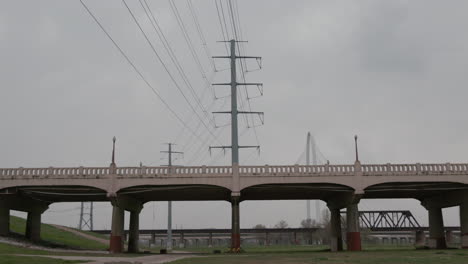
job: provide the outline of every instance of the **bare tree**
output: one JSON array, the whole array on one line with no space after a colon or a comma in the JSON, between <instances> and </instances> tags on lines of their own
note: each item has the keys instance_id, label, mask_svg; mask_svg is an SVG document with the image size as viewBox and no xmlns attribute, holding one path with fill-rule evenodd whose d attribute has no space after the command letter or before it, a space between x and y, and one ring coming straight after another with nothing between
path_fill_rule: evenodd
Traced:
<instances>
[{"instance_id":1,"label":"bare tree","mask_svg":"<svg viewBox=\"0 0 468 264\"><path fill-rule=\"evenodd\" d=\"M273 227L276 228L280 229L284 228L288 228L288 224L285 220L281 220Z\"/></svg>"},{"instance_id":2,"label":"bare tree","mask_svg":"<svg viewBox=\"0 0 468 264\"><path fill-rule=\"evenodd\" d=\"M290 242L289 239L288 235L280 232L278 236L275 236L276 240L278 241L282 244L285 242ZM280 220L274 227L274 228L281 229L288 228L289 225L288 224L285 220Z\"/></svg>"},{"instance_id":3,"label":"bare tree","mask_svg":"<svg viewBox=\"0 0 468 264\"><path fill-rule=\"evenodd\" d=\"M255 235L255 239L256 239L258 244L265 244L266 246L267 242L268 238L267 239L267 234L258 233L256 234ZM258 224L254 226L253 229L266 229L266 226L262 224Z\"/></svg>"}]
</instances>

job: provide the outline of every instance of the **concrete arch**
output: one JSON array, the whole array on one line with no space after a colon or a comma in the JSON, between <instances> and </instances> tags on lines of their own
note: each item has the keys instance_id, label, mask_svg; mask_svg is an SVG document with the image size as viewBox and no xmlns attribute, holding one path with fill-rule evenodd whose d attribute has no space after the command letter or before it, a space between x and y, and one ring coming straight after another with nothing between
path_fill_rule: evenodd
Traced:
<instances>
[{"instance_id":1,"label":"concrete arch","mask_svg":"<svg viewBox=\"0 0 468 264\"><path fill-rule=\"evenodd\" d=\"M129 186L125 188L121 188L117 191L117 195L123 195L132 197L142 202L157 201L210 201L221 200L230 201L231 193L230 189L222 186L209 184L164 184L162 185L147 184L143 185L137 185Z\"/></svg>"},{"instance_id":2,"label":"concrete arch","mask_svg":"<svg viewBox=\"0 0 468 264\"><path fill-rule=\"evenodd\" d=\"M293 183L271 184L262 184L249 186L241 190L241 200L293 200L314 199L318 199L326 201L330 199L338 194L353 193L354 189L349 186L341 184L322 182L324 183Z\"/></svg>"},{"instance_id":3,"label":"concrete arch","mask_svg":"<svg viewBox=\"0 0 468 264\"><path fill-rule=\"evenodd\" d=\"M375 184L369 185L364 189L364 198L412 198L420 200L424 200L428 197L432 197L455 191L464 190L468 190L468 184L458 182L446 181L397 181L388 181Z\"/></svg>"},{"instance_id":4,"label":"concrete arch","mask_svg":"<svg viewBox=\"0 0 468 264\"><path fill-rule=\"evenodd\" d=\"M314 184L332 184L344 186L357 190L360 189L360 183L355 176L349 175L332 175L324 177L325 176L286 176L278 175L276 176L264 176L258 177L242 176L240 179L240 189L243 190L250 187L265 184L297 184L301 185Z\"/></svg>"},{"instance_id":5,"label":"concrete arch","mask_svg":"<svg viewBox=\"0 0 468 264\"><path fill-rule=\"evenodd\" d=\"M88 185L20 185L16 186L5 187L0 190L0 197L4 196L5 197L30 198L39 201L45 201L50 203L61 202L70 202L93 201L108 201L106 189Z\"/></svg>"},{"instance_id":6,"label":"concrete arch","mask_svg":"<svg viewBox=\"0 0 468 264\"><path fill-rule=\"evenodd\" d=\"M209 177L146 177L148 178L140 177L136 178L120 177L116 178L115 181L114 192L118 193L117 192L123 189L139 186L181 186L200 185L215 186L221 188L227 189L231 189L232 183L232 176L223 176L215 177L211 176Z\"/></svg>"}]
</instances>

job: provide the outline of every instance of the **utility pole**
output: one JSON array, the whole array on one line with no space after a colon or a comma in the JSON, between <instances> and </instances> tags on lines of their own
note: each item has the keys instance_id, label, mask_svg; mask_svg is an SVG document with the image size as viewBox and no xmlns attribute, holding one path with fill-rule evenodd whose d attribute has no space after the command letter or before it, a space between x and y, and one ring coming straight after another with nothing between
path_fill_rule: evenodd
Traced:
<instances>
[{"instance_id":1,"label":"utility pole","mask_svg":"<svg viewBox=\"0 0 468 264\"><path fill-rule=\"evenodd\" d=\"M246 42L244 41L237 41L233 39L229 41L230 45L230 52L229 56L215 56L212 58L221 58L230 60L231 78L231 83L216 83L212 85L219 85L230 86L231 90L231 111L213 112L215 114L231 114L231 146L209 146L210 153L212 148L220 148L224 150L227 148L231 148L231 155L233 184L231 196L232 218L231 249L237 253L240 249L240 212L239 208L240 198L240 187L239 164L239 148L260 148L260 146L239 146L238 129L238 114L254 114L258 115L263 124L263 112L255 112L239 111L237 105L237 87L240 85L255 85L259 87L263 85L260 83L237 83L236 60L239 59L256 59L257 61L261 60L261 57L246 56L236 56L236 45L240 42Z\"/></svg>"},{"instance_id":2,"label":"utility pole","mask_svg":"<svg viewBox=\"0 0 468 264\"><path fill-rule=\"evenodd\" d=\"M210 150L214 148L220 148L224 150L227 148L231 148L232 152L232 161L233 171L239 164L239 148L255 148L259 149L261 146L239 146L238 129L238 114L258 114L263 124L263 112L259 112L239 111L237 105L237 86L251 85L262 86L262 83L238 83L237 80L236 59L252 59L261 60L261 57L249 56L236 56L236 44L240 42L247 42L245 41L237 41L233 39L229 41L226 41L230 43L230 56L213 56L213 58L219 58L230 59L231 79L231 83L215 83L211 85L230 86L231 90L231 111L224 111L212 112L215 114L231 114L231 146L209 146Z\"/></svg>"},{"instance_id":3,"label":"utility pole","mask_svg":"<svg viewBox=\"0 0 468 264\"><path fill-rule=\"evenodd\" d=\"M306 148L306 165L309 166L310 164L310 143L311 135L309 131L307 135ZM310 220L311 218L310 204L310 200L307 200L306 203L306 213L307 217L306 220Z\"/></svg>"},{"instance_id":4,"label":"utility pole","mask_svg":"<svg viewBox=\"0 0 468 264\"><path fill-rule=\"evenodd\" d=\"M173 247L172 242L172 201L168 201L168 218L167 237L167 241L166 246L167 250L172 250ZM168 151L161 151L161 153L167 153L168 155L168 163L167 167L169 168L169 172L173 171L172 170L172 154L183 154L183 152L179 152L175 151L172 150L173 143L167 143L168 145Z\"/></svg>"}]
</instances>

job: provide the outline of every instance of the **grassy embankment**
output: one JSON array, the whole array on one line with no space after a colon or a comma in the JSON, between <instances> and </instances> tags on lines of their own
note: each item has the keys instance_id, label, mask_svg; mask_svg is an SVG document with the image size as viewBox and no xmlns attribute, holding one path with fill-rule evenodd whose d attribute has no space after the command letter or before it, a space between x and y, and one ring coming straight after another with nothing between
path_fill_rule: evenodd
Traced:
<instances>
[{"instance_id":1,"label":"grassy embankment","mask_svg":"<svg viewBox=\"0 0 468 264\"><path fill-rule=\"evenodd\" d=\"M75 249L103 250L107 249L109 245L93 240L91 240L69 232L61 230L51 225L45 224L41 224L41 237L44 245L56 246L61 247ZM10 221L10 230L13 232L24 235L26 226L26 220L22 218L11 216ZM98 236L97 234L93 234L94 236ZM103 235L102 238L106 238Z\"/></svg>"},{"instance_id":2,"label":"grassy embankment","mask_svg":"<svg viewBox=\"0 0 468 264\"><path fill-rule=\"evenodd\" d=\"M41 236L43 240L38 245L74 249L103 250L107 249L107 245L94 240L90 240L69 232L58 229L56 227L46 224L41 224ZM83 261L75 261L55 259L44 257L30 256L15 256L16 254L29 255L72 255L69 253L49 252L44 250L34 249L11 245L4 243L0 243L0 264L14 263L17 264L28 263L43 264L63 264L80 263ZM25 219L13 216L10 217L10 230L15 233L22 235L24 235L26 223ZM81 254L72 254L76 256Z\"/></svg>"}]
</instances>

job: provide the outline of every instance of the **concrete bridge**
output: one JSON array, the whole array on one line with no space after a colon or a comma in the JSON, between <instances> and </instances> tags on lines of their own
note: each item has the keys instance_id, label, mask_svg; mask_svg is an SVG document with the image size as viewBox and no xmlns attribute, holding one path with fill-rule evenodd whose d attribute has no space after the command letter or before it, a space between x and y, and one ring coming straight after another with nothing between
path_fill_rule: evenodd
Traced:
<instances>
[{"instance_id":1,"label":"concrete bridge","mask_svg":"<svg viewBox=\"0 0 468 264\"><path fill-rule=\"evenodd\" d=\"M442 211L443 207L460 206L460 225L462 237L462 247L468 248L468 164L455 164L451 163L437 164L362 164L357 160L353 165L335 165L235 166L157 167L117 167L113 162L109 167L37 168L24 168L0 169L0 235L6 235L9 231L9 209L28 212L26 236L32 240L40 239L40 216L53 202L100 201L109 201L113 204L112 231L110 239L110 252L123 252L123 242L124 210L130 211L130 227L128 251L133 252L138 251L139 221L139 213L147 201L194 201L225 200L232 204L232 212L231 248L236 251L240 246L239 203L246 200L320 199L326 202L331 214L331 249L335 251L343 249L341 234L340 210L346 207L347 229L347 250L361 250L358 214L358 204L361 199L390 198L417 198L429 212L429 234L428 245L432 248L446 248Z\"/></svg>"}]
</instances>

